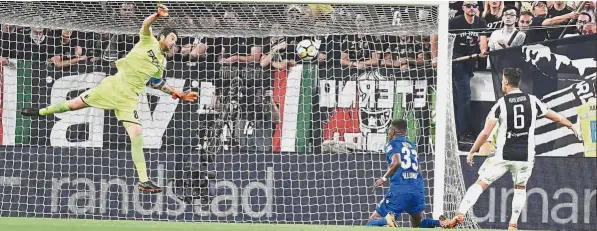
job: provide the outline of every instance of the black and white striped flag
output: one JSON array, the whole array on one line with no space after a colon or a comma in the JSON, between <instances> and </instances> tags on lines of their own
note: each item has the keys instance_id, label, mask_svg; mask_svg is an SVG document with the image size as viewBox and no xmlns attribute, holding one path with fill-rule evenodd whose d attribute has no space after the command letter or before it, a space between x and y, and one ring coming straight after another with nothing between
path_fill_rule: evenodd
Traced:
<instances>
[{"instance_id":1,"label":"black and white striped flag","mask_svg":"<svg viewBox=\"0 0 597 231\"><path fill-rule=\"evenodd\" d=\"M576 108L594 96L593 82L596 78L596 47L597 35L587 35L558 40L515 48L501 50L491 54L492 72L494 80L501 82L503 68L520 68L522 72L521 88L525 92L536 95L552 109L566 117L574 124L577 120ZM537 120L536 141L536 149L537 155L546 156L569 156L583 153L583 145L568 128L562 127L545 118Z\"/></svg>"}]
</instances>

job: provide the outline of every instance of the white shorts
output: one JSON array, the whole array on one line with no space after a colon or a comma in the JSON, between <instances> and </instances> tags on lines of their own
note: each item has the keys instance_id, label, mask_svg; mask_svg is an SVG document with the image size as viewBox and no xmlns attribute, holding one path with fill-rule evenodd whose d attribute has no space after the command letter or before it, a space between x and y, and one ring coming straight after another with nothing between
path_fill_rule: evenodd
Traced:
<instances>
[{"instance_id":1,"label":"white shorts","mask_svg":"<svg viewBox=\"0 0 597 231\"><path fill-rule=\"evenodd\" d=\"M498 179L504 175L507 171L511 172L514 185L522 186L526 186L528 181L531 176L533 167L534 165L534 161L530 162L524 161L515 161L501 160L494 157L488 157L484 162L478 172L480 180L487 184L491 184Z\"/></svg>"}]
</instances>

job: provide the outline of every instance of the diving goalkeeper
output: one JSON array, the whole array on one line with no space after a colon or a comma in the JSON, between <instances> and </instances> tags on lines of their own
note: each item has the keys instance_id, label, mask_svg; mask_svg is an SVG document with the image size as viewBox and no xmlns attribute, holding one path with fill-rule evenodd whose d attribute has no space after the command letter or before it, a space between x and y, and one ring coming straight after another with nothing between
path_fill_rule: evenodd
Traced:
<instances>
[{"instance_id":1,"label":"diving goalkeeper","mask_svg":"<svg viewBox=\"0 0 597 231\"><path fill-rule=\"evenodd\" d=\"M184 101L195 101L199 94L195 92L182 92L169 86L162 77L166 62L164 54L174 47L177 40L176 30L165 28L159 34L159 40L154 37L150 26L159 18L168 16L168 9L163 5L159 5L156 12L145 19L140 31L140 40L125 57L116 61L118 71L115 75L107 77L97 86L84 92L78 97L74 99L57 103L41 109L29 108L23 108L21 114L25 116L44 116L78 110L87 107L91 107L114 111L116 116L123 124L131 140L132 158L136 168L140 182L138 189L143 192L150 193L161 193L163 189L149 180L143 150L144 139L142 133L142 128L137 109L138 100L148 83L152 87L160 90L176 99L180 98Z\"/></svg>"}]
</instances>

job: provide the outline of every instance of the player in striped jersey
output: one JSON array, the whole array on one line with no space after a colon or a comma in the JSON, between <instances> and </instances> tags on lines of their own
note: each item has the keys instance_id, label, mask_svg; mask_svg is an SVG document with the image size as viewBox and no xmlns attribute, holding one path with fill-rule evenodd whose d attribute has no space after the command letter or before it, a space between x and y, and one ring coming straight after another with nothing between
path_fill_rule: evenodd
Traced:
<instances>
[{"instance_id":1,"label":"player in striped jersey","mask_svg":"<svg viewBox=\"0 0 597 231\"><path fill-rule=\"evenodd\" d=\"M518 87L521 78L519 69L507 68L503 71L502 89L505 95L497 101L487 117L484 129L477 138L467 157L467 161L472 167L474 155L487 140L494 128L499 124L496 135L495 155L480 173L479 180L468 189L457 211L457 215L452 219L452 223L459 223L463 221L463 217L476 202L481 193L492 183L508 171L512 173L514 184L514 194L512 202L512 214L509 224L509 230L517 230L517 221L526 202L526 185L531 175L534 163L535 147L535 125L537 118L542 116L569 128L576 134L578 133L572 123L565 117L551 110L535 96L523 93Z\"/></svg>"},{"instance_id":2,"label":"player in striped jersey","mask_svg":"<svg viewBox=\"0 0 597 231\"><path fill-rule=\"evenodd\" d=\"M594 97L590 98L586 103L581 106L577 108L578 117L577 121L577 125L580 129L581 134L580 138L584 141L584 153L585 157L596 157L597 142L597 79L594 83Z\"/></svg>"}]
</instances>

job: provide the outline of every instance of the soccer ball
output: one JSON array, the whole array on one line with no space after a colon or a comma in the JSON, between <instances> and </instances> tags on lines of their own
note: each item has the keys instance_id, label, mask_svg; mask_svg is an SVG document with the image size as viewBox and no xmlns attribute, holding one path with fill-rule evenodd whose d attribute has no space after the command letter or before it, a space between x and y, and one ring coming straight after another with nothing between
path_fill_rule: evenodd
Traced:
<instances>
[{"instance_id":1,"label":"soccer ball","mask_svg":"<svg viewBox=\"0 0 597 231\"><path fill-rule=\"evenodd\" d=\"M301 59L306 61L311 60L317 56L319 44L316 43L308 39L305 39L298 43L296 47L296 52L299 57Z\"/></svg>"}]
</instances>

